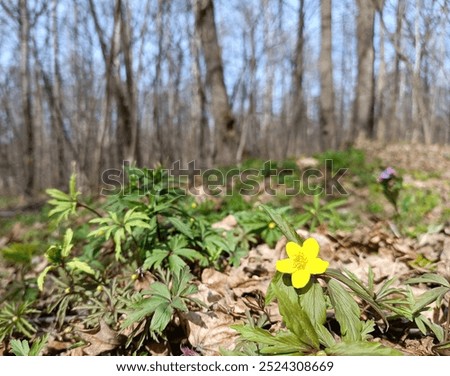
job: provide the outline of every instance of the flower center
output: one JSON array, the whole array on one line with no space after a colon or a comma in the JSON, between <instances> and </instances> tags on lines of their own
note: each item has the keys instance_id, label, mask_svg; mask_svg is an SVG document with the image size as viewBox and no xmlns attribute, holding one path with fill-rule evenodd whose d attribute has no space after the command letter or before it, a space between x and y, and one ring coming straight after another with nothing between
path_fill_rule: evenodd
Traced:
<instances>
[{"instance_id":1,"label":"flower center","mask_svg":"<svg viewBox=\"0 0 450 376\"><path fill-rule=\"evenodd\" d=\"M299 254L294 257L293 262L295 269L300 270L304 270L308 261L307 257L302 253Z\"/></svg>"}]
</instances>

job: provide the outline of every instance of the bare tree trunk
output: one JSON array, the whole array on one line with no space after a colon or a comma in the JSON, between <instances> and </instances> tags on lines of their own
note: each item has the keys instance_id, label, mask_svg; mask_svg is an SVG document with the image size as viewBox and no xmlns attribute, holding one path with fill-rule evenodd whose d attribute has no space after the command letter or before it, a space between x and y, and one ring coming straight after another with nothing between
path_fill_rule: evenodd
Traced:
<instances>
[{"instance_id":1,"label":"bare tree trunk","mask_svg":"<svg viewBox=\"0 0 450 376\"><path fill-rule=\"evenodd\" d=\"M233 115L227 94L224 78L221 50L218 40L214 16L214 9L213 0L195 0L195 19L202 44L202 48L207 70L207 84L211 93L211 104L215 130L215 148L213 157L214 162L225 163L231 163L235 155L237 137L235 127L235 119Z\"/></svg>"},{"instance_id":2,"label":"bare tree trunk","mask_svg":"<svg viewBox=\"0 0 450 376\"><path fill-rule=\"evenodd\" d=\"M20 16L19 20L20 44L20 66L21 88L21 101L25 133L25 151L24 155L25 167L25 194L31 196L35 188L35 128L33 114L33 110L30 63L30 54L29 49L30 31L28 3L27 0L19 0L19 8Z\"/></svg>"},{"instance_id":3,"label":"bare tree trunk","mask_svg":"<svg viewBox=\"0 0 450 376\"><path fill-rule=\"evenodd\" d=\"M245 33L243 39L244 49L244 53L249 66L249 82L248 86L249 90L248 99L248 108L247 113L243 120L240 140L236 155L236 162L241 163L245 151L251 150L251 145L248 144L256 140L249 141L248 138L249 132L257 133L255 129L256 124L256 108L257 88L256 73L257 69L255 23L255 19L247 9L246 14L247 23L250 25L249 35L250 53L249 58L247 55L245 39Z\"/></svg>"},{"instance_id":4,"label":"bare tree trunk","mask_svg":"<svg viewBox=\"0 0 450 376\"><path fill-rule=\"evenodd\" d=\"M320 141L322 150L324 150L335 147L335 104L333 77L332 46L332 0L321 0L321 46L319 66L320 72L320 123L321 137Z\"/></svg>"},{"instance_id":5,"label":"bare tree trunk","mask_svg":"<svg viewBox=\"0 0 450 376\"><path fill-rule=\"evenodd\" d=\"M120 0L118 0L119 4L120 18L121 51L122 51L126 77L123 85L118 74L117 79L119 106L122 117L118 131L118 136L123 142L121 153L124 159L135 163L138 158L139 152L137 139L138 135L136 89L134 74L133 64L131 18L129 7Z\"/></svg>"},{"instance_id":6,"label":"bare tree trunk","mask_svg":"<svg viewBox=\"0 0 450 376\"><path fill-rule=\"evenodd\" d=\"M266 54L265 71L265 82L263 98L263 113L261 129L261 138L263 146L261 151L263 155L267 155L270 148L270 142L273 125L273 93L275 70L275 65L273 32L271 32L271 24L274 22L269 1L270 0L263 0L263 9L264 13L263 26L264 50Z\"/></svg>"},{"instance_id":7,"label":"bare tree trunk","mask_svg":"<svg viewBox=\"0 0 450 376\"><path fill-rule=\"evenodd\" d=\"M304 63L304 53L303 48L305 41L304 31L305 27L305 0L300 0L299 4L297 32L297 38L293 62L292 81L293 88L292 91L292 101L293 115L291 123L292 136L289 143L293 145L293 147L287 147L288 155L296 155L300 152L297 149L298 145L305 149L309 148L307 129L307 118L305 112L305 103L303 95ZM300 145L298 141L300 138Z\"/></svg>"},{"instance_id":8,"label":"bare tree trunk","mask_svg":"<svg viewBox=\"0 0 450 376\"><path fill-rule=\"evenodd\" d=\"M427 144L431 143L431 139L429 119L426 107L423 98L426 94L422 84L421 71L423 51L423 46L426 42L422 38L420 30L421 24L421 17L420 13L423 5L421 0L416 0L415 5L414 33L415 55L412 80L412 122L411 139L413 142L417 142L421 139Z\"/></svg>"},{"instance_id":9,"label":"bare tree trunk","mask_svg":"<svg viewBox=\"0 0 450 376\"><path fill-rule=\"evenodd\" d=\"M382 10L383 4L381 4L380 12L379 43L379 68L378 73L377 84L376 88L377 92L376 96L377 110L376 118L377 126L376 128L377 138L383 140L386 138L386 121L384 111L385 113L385 97L386 75L385 47L384 29L382 25L383 9Z\"/></svg>"},{"instance_id":10,"label":"bare tree trunk","mask_svg":"<svg viewBox=\"0 0 450 376\"><path fill-rule=\"evenodd\" d=\"M153 81L153 93L152 97L153 101L153 110L152 114L153 118L153 124L155 128L156 136L156 140L155 149L158 150L158 160L160 164L164 164L164 155L166 146L162 126L160 119L160 89L162 85L161 79L162 71L163 46L164 34L164 24L163 20L164 14L164 0L158 0L158 8L156 18L156 27L158 38L158 52L156 56L155 71L155 75Z\"/></svg>"},{"instance_id":11,"label":"bare tree trunk","mask_svg":"<svg viewBox=\"0 0 450 376\"><path fill-rule=\"evenodd\" d=\"M114 14L114 21L111 40L111 44L109 50L105 38L105 34L101 28L93 0L89 0L90 11L92 16L99 41L105 65L105 74L106 78L105 91L105 98L102 104L102 114L97 134L96 147L93 154L93 162L94 166L92 180L98 180L99 178L103 162L104 150L108 132L111 128L111 113L113 97L113 92L112 88L114 87L113 78L113 73L114 65L118 65L117 56L117 47L120 42L120 30L119 19L117 9L117 3Z\"/></svg>"},{"instance_id":12,"label":"bare tree trunk","mask_svg":"<svg viewBox=\"0 0 450 376\"><path fill-rule=\"evenodd\" d=\"M374 35L374 27L375 7L372 1L364 0L357 0L358 11L357 22L357 41L358 63L358 74L354 107L353 112L353 133L356 137L361 131L365 133L366 137L374 138L374 47L373 43Z\"/></svg>"},{"instance_id":13,"label":"bare tree trunk","mask_svg":"<svg viewBox=\"0 0 450 376\"><path fill-rule=\"evenodd\" d=\"M52 22L53 55L53 73L54 77L51 96L52 96L52 119L53 129L56 136L56 146L58 159L57 160L58 167L57 168L58 174L57 187L64 187L66 180L65 147L64 143L63 130L64 127L62 114L61 89L61 75L59 65L59 52L57 7L57 0L52 0L51 16Z\"/></svg>"},{"instance_id":14,"label":"bare tree trunk","mask_svg":"<svg viewBox=\"0 0 450 376\"><path fill-rule=\"evenodd\" d=\"M206 102L206 97L204 89L204 85L202 80L200 59L201 45L200 37L197 28L194 28L191 43L190 42L192 61L191 65L192 79L192 93L193 99L191 109L192 132L194 136L191 138L193 142L192 144L198 149L199 163L199 167L202 168L209 165L209 159L210 151L208 147L208 124ZM192 155L196 156L197 154Z\"/></svg>"},{"instance_id":15,"label":"bare tree trunk","mask_svg":"<svg viewBox=\"0 0 450 376\"><path fill-rule=\"evenodd\" d=\"M394 64L394 68L393 91L391 99L391 109L389 117L391 125L388 130L388 138L398 138L401 134L401 125L400 118L398 115L401 81L400 62L400 55L402 39L402 33L403 15L405 11L405 0L398 0L396 12L396 31L394 35L394 47L395 51Z\"/></svg>"}]
</instances>

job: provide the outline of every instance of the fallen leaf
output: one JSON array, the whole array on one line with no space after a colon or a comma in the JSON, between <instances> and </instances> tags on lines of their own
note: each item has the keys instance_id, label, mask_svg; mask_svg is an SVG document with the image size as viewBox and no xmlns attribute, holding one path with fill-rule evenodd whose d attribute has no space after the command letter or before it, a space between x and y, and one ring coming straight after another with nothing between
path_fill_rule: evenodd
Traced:
<instances>
[{"instance_id":1,"label":"fallen leaf","mask_svg":"<svg viewBox=\"0 0 450 376\"><path fill-rule=\"evenodd\" d=\"M189 342L194 349L203 355L210 356L220 355L220 348L229 350L233 348L238 335L236 331L229 327L240 322L234 321L232 316L221 312L190 312L182 315L188 336Z\"/></svg>"},{"instance_id":2,"label":"fallen leaf","mask_svg":"<svg viewBox=\"0 0 450 376\"><path fill-rule=\"evenodd\" d=\"M238 225L236 218L231 214L230 214L220 221L215 223L210 226L213 228L218 229L222 229L227 231L231 230Z\"/></svg>"},{"instance_id":3,"label":"fallen leaf","mask_svg":"<svg viewBox=\"0 0 450 376\"><path fill-rule=\"evenodd\" d=\"M93 356L109 351L113 350L126 342L126 337L113 330L102 320L100 320L100 327L96 329L90 330L84 330L76 329L76 332L83 341L90 343L85 347L83 347L83 354Z\"/></svg>"}]
</instances>

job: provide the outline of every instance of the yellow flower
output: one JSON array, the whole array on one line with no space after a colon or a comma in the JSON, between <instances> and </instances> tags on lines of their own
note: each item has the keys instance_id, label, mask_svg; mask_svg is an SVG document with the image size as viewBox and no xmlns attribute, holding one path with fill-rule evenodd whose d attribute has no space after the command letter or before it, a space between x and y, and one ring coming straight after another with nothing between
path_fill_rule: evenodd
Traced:
<instances>
[{"instance_id":1,"label":"yellow flower","mask_svg":"<svg viewBox=\"0 0 450 376\"><path fill-rule=\"evenodd\" d=\"M270 229L274 229L276 226L277 225L273 222L271 222L268 224L268 228Z\"/></svg>"},{"instance_id":2,"label":"yellow flower","mask_svg":"<svg viewBox=\"0 0 450 376\"><path fill-rule=\"evenodd\" d=\"M276 269L280 272L288 274L292 274L292 285L296 288L302 288L307 285L312 274L321 274L325 272L330 263L319 258L318 259L319 249L319 243L313 238L309 238L304 241L303 246L293 242L288 242L286 246L286 250L288 257L287 259L278 260L276 264Z\"/></svg>"},{"instance_id":3,"label":"yellow flower","mask_svg":"<svg viewBox=\"0 0 450 376\"><path fill-rule=\"evenodd\" d=\"M191 204L191 208L193 209L197 208L197 204L195 202Z\"/></svg>"}]
</instances>

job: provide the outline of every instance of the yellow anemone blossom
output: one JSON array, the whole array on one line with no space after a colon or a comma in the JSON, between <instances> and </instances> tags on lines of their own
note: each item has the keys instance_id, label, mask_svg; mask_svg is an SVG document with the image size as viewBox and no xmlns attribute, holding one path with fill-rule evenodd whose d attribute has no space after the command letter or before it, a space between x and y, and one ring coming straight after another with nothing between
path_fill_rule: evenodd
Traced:
<instances>
[{"instance_id":1,"label":"yellow anemone blossom","mask_svg":"<svg viewBox=\"0 0 450 376\"><path fill-rule=\"evenodd\" d=\"M276 264L276 269L280 272L288 274L292 274L292 285L296 288L303 288L309 281L312 274L321 274L325 272L329 265L329 262L323 260L318 257L319 251L319 243L313 238L307 238L302 246L294 242L288 242L286 246L287 259L278 260Z\"/></svg>"}]
</instances>

